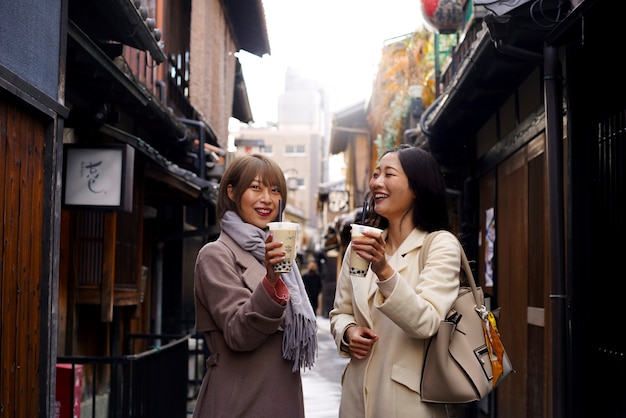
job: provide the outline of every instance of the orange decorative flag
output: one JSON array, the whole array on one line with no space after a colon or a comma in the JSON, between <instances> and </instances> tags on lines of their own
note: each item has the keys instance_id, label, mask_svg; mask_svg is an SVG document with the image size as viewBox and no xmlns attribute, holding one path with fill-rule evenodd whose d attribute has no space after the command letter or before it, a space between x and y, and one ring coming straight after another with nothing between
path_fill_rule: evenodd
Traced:
<instances>
[{"instance_id":1,"label":"orange decorative flag","mask_svg":"<svg viewBox=\"0 0 626 418\"><path fill-rule=\"evenodd\" d=\"M497 385L499 379L503 372L503 366L504 348L500 338L496 323L496 320L492 312L488 312L487 317L483 322L484 333L486 342L492 367L493 377L493 387Z\"/></svg>"}]
</instances>

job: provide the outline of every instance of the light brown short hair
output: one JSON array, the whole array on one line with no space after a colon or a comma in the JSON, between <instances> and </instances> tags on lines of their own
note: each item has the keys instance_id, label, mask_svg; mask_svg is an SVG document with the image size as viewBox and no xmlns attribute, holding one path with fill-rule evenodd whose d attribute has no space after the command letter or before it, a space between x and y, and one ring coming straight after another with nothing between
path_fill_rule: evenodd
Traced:
<instances>
[{"instance_id":1,"label":"light brown short hair","mask_svg":"<svg viewBox=\"0 0 626 418\"><path fill-rule=\"evenodd\" d=\"M217 213L218 219L222 219L225 212L231 210L240 213L241 196L258 175L264 185L270 187L277 187L280 193L284 205L287 200L287 189L285 177L283 172L279 165L273 160L266 156L261 154L251 154L238 157L230 163L222 177L219 189L217 203ZM228 196L228 185L232 186L233 201Z\"/></svg>"}]
</instances>

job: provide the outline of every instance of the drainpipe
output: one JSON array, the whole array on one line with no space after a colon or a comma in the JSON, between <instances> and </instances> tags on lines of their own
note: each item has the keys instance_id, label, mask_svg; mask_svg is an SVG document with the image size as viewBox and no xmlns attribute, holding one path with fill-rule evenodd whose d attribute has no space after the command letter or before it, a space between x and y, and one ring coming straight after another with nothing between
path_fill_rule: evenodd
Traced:
<instances>
[{"instance_id":1,"label":"drainpipe","mask_svg":"<svg viewBox=\"0 0 626 418\"><path fill-rule=\"evenodd\" d=\"M571 384L567 371L571 369L571 346L569 348L567 307L568 302L566 292L565 273L564 202L563 157L563 98L561 64L559 60L557 47L544 46L544 87L545 101L547 176L548 176L550 257L551 285L550 298L552 317L552 410L551 417L556 418L563 418L568 416L567 394L571 392L571 387L564 387Z\"/></svg>"}]
</instances>

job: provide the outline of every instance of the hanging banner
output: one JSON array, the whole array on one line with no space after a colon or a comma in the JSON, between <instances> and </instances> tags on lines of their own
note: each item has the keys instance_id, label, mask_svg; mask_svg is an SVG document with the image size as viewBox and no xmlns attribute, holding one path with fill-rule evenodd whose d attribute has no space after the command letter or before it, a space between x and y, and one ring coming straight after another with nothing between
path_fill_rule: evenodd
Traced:
<instances>
[{"instance_id":1,"label":"hanging banner","mask_svg":"<svg viewBox=\"0 0 626 418\"><path fill-rule=\"evenodd\" d=\"M494 209L493 207L486 210L485 247L485 287L493 287L493 270L495 247L495 234L496 236L495 223Z\"/></svg>"}]
</instances>

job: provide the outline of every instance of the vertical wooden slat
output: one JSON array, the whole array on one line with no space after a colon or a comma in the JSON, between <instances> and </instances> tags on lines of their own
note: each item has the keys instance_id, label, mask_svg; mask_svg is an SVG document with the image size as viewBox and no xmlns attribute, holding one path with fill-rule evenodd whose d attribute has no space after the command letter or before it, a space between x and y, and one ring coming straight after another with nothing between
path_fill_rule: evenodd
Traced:
<instances>
[{"instance_id":1,"label":"vertical wooden slat","mask_svg":"<svg viewBox=\"0 0 626 418\"><path fill-rule=\"evenodd\" d=\"M76 288L74 272L70 267L71 257L71 241L72 233L74 233L75 219L70 211L64 210L61 213L60 257L59 266L58 299L58 336L57 347L59 355L71 355L72 342L69 338L74 332L74 321L73 308L75 301L75 291L69 290Z\"/></svg>"},{"instance_id":2,"label":"vertical wooden slat","mask_svg":"<svg viewBox=\"0 0 626 418\"><path fill-rule=\"evenodd\" d=\"M506 311L500 316L499 326L504 344L517 372L499 386L497 391L498 399L506 399L506 402L498 402L498 416L507 417L519 417L526 416L528 392L527 383L527 364L528 328L527 323L528 301L528 198L528 173L526 149L522 149L498 166L497 182L496 229L496 268L494 282L498 303Z\"/></svg>"},{"instance_id":3,"label":"vertical wooden slat","mask_svg":"<svg viewBox=\"0 0 626 418\"><path fill-rule=\"evenodd\" d=\"M544 324L528 323L528 389L527 412L528 416L549 416L549 402L551 398L546 391L551 387L551 374L547 372L551 369L551 305L548 297L550 293L549 242L549 225L548 194L545 152L545 135L540 135L527 146L528 152L528 191L527 195L528 207L528 307L538 312L543 312ZM529 382L547 382L547 385L536 385Z\"/></svg>"},{"instance_id":4,"label":"vertical wooden slat","mask_svg":"<svg viewBox=\"0 0 626 418\"><path fill-rule=\"evenodd\" d=\"M28 417L38 416L40 348L41 292L42 241L43 227L43 179L44 173L43 150L45 139L43 122L38 120L25 109L4 101L0 106L0 210L2 214L0 228L0 272L1 276L0 289L0 400L3 416Z\"/></svg>"},{"instance_id":5,"label":"vertical wooden slat","mask_svg":"<svg viewBox=\"0 0 626 418\"><path fill-rule=\"evenodd\" d=\"M16 414L22 416L36 416L38 404L30 401L39 397L39 361L40 333L39 326L41 317L40 306L40 292L43 208L43 158L41 148L44 142L42 124L25 112L17 111L15 118L14 136L10 140L12 148L12 182L13 191L6 199L11 202L11 210L15 213L12 227L16 234L14 247L17 251L10 260L15 267L15 332L15 402Z\"/></svg>"},{"instance_id":6,"label":"vertical wooden slat","mask_svg":"<svg viewBox=\"0 0 626 418\"><path fill-rule=\"evenodd\" d=\"M26 411L27 405L27 400L31 395L28 389L28 373L26 365L28 364L28 352L31 348L28 343L29 323L28 319L30 286L29 285L29 267L30 239L29 222L32 221L28 217L30 201L27 187L31 185L31 180L28 176L28 164L29 130L26 124L26 120L21 113L19 119L16 119L15 153L15 171L18 193L15 197L17 210L16 223L18 238L16 242L17 246L16 262L17 300L17 316L16 329L18 342L16 356L17 369L16 378L17 387L16 391L17 411Z\"/></svg>"},{"instance_id":7,"label":"vertical wooden slat","mask_svg":"<svg viewBox=\"0 0 626 418\"><path fill-rule=\"evenodd\" d=\"M6 103L0 100L0 210L2 214L6 205L4 185L5 183L5 169L7 165L6 157L7 158L6 146L7 138L7 129L8 107ZM0 243L3 243L4 231L3 224L0 223ZM0 272L2 267L2 261L5 257L1 257L3 245L0 249ZM0 282L0 301L2 296L2 286ZM2 314L0 309L0 319ZM0 320L0 327L2 323Z\"/></svg>"},{"instance_id":8,"label":"vertical wooden slat","mask_svg":"<svg viewBox=\"0 0 626 418\"><path fill-rule=\"evenodd\" d=\"M30 211L22 211L28 216L24 221L28 223L29 234L28 234L30 249L27 264L30 272L25 278L30 284L28 295L30 305L28 323L29 332L27 336L29 349L27 357L27 361L30 370L40 370L40 354L39 350L41 334L40 321L42 317L41 306L41 289L43 246L42 238L43 234L44 204L44 156L45 136L41 124L29 123L32 138L29 144L27 157L28 163L28 176L31 181L26 187L30 192ZM29 373L29 383L28 387L29 393L26 402L33 415L36 409L34 401L29 403L28 399L38 399L39 393L39 373Z\"/></svg>"},{"instance_id":9,"label":"vertical wooden slat","mask_svg":"<svg viewBox=\"0 0 626 418\"><path fill-rule=\"evenodd\" d=\"M4 234L3 247L3 269L2 273L3 291L2 309L5 314L3 321L3 349L2 380L7 383L3 389L2 404L9 415L15 416L17 412L15 401L18 390L18 380L16 376L22 366L18 364L17 353L22 348L17 327L19 306L18 301L18 285L16 273L17 245L19 238L17 223L19 216L19 208L15 201L19 196L17 176L16 172L19 168L16 163L17 147L17 134L16 129L17 119L17 112L15 108L9 107L7 114L6 158L4 167L5 175L3 187L4 191L5 203L3 223Z\"/></svg>"},{"instance_id":10,"label":"vertical wooden slat","mask_svg":"<svg viewBox=\"0 0 626 418\"><path fill-rule=\"evenodd\" d=\"M116 227L117 213L113 212L105 214L104 219L104 232L102 273L101 294L101 320L104 322L112 322L113 316L114 295L115 275L115 260L116 238Z\"/></svg>"},{"instance_id":11,"label":"vertical wooden slat","mask_svg":"<svg viewBox=\"0 0 626 418\"><path fill-rule=\"evenodd\" d=\"M7 304L7 293L8 279L5 281L5 261L7 256L5 242L5 232L4 215L0 219L0 273L3 279L0 282L0 310L0 375L4 376L8 375L8 353L9 329L3 325L9 323ZM0 213L6 213L8 203L6 197L5 187L6 171L8 169L7 152L8 133L7 129L8 117L9 111L5 101L0 100ZM8 399L7 394L8 390L5 378L0 378L0 404L5 406Z\"/></svg>"}]
</instances>

